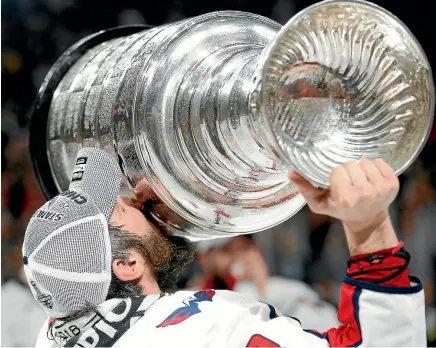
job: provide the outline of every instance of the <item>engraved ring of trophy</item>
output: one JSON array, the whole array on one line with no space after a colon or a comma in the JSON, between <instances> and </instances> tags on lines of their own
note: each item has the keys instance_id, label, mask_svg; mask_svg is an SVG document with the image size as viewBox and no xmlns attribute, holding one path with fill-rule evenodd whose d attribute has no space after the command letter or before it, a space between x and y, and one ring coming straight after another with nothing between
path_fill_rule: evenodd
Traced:
<instances>
[{"instance_id":1,"label":"engraved ring of trophy","mask_svg":"<svg viewBox=\"0 0 436 348\"><path fill-rule=\"evenodd\" d=\"M119 28L87 37L68 50L53 67L41 88L31 124L31 154L41 188L49 196L68 188L77 152L81 147L98 147L116 157L125 177L124 186L133 190L145 185L152 188L159 203L152 205L152 216L175 233L195 240L231 236L265 230L290 218L306 203L287 177L289 169L295 169L319 187L326 187L333 168L350 160L383 158L400 174L416 158L426 140L433 118L435 96L430 66L418 42L399 20L382 8L365 1L323 1L297 14L283 27L271 20L254 14L230 11L215 12L150 29L138 28Z\"/></svg>"}]
</instances>

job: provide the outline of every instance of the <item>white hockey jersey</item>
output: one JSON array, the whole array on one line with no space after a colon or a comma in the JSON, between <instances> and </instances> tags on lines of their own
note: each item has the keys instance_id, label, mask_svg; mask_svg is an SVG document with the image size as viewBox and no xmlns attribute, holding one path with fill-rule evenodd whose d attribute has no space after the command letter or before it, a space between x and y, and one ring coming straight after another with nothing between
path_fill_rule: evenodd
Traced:
<instances>
[{"instance_id":1,"label":"white hockey jersey","mask_svg":"<svg viewBox=\"0 0 436 348\"><path fill-rule=\"evenodd\" d=\"M411 287L387 287L357 281L346 277L343 285L338 317L342 325L322 333L316 332L302 327L297 319L284 316L272 306L262 302L254 301L234 292L209 290L199 291L180 291L171 295L153 295L124 299L115 299L107 301L98 307L97 311L68 323L55 322L52 330L47 333L47 323L43 328L37 343L37 348L63 346L82 347L109 346L118 348L125 347L276 347L338 347L351 346L374 347L417 347L426 345L424 302L424 296L421 283L415 278L411 278L412 283Z\"/></svg>"},{"instance_id":2,"label":"white hockey jersey","mask_svg":"<svg viewBox=\"0 0 436 348\"><path fill-rule=\"evenodd\" d=\"M319 331L324 331L340 325L337 318L338 314L334 305L322 300L319 294L307 284L301 281L277 276L270 276L267 283L263 294L258 291L254 283L249 281L237 282L232 290L249 297L265 302L273 306L286 316L297 317L303 327L307 327Z\"/></svg>"}]
</instances>

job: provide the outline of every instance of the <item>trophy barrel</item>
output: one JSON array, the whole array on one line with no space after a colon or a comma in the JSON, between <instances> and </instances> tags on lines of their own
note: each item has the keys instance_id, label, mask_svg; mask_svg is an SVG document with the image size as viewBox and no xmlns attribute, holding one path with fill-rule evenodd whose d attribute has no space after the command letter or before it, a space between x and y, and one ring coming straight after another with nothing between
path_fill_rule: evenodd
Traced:
<instances>
[{"instance_id":1,"label":"trophy barrel","mask_svg":"<svg viewBox=\"0 0 436 348\"><path fill-rule=\"evenodd\" d=\"M56 196L60 191L49 162L47 143L47 127L49 120L50 107L53 99L53 95L59 83L70 68L91 48L99 44L115 38L130 35L134 33L146 30L150 26L142 25L134 25L130 26L123 26L102 31L88 36L79 41L67 50L56 62L51 68L38 92L33 108L30 123L29 151L31 156L34 172L43 195L45 199L49 200Z\"/></svg>"},{"instance_id":2,"label":"trophy barrel","mask_svg":"<svg viewBox=\"0 0 436 348\"><path fill-rule=\"evenodd\" d=\"M155 205L151 214L174 232L193 239L205 239L261 231L280 223L294 214L306 203L287 179L287 171L280 168L277 157L259 142L251 117L249 98L252 77L262 51L276 35L281 26L266 18L248 13L227 11L212 13L125 36L116 37L88 48L69 68L58 82L52 96L46 128L46 154L54 184L59 192L68 187L77 151L82 147L95 147L103 149L118 159L125 177L125 186L131 189L138 188L145 182L152 187L162 204Z\"/></svg>"}]
</instances>

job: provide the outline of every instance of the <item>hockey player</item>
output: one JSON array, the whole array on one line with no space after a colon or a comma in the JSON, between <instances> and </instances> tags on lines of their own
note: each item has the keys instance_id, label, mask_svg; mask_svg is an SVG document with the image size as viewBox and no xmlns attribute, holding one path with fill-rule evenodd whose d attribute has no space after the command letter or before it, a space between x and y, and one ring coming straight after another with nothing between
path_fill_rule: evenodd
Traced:
<instances>
[{"instance_id":1,"label":"hockey player","mask_svg":"<svg viewBox=\"0 0 436 348\"><path fill-rule=\"evenodd\" d=\"M328 191L318 189L293 171L290 177L313 211L342 220L350 254L349 268L343 283L338 318L342 325L321 333L301 326L297 318L286 317L270 304L250 300L235 292L209 289L171 293L178 273L192 258L193 248L185 239L165 234L162 229L143 215L136 201L119 197L121 178L120 168L113 158L100 150L81 149L69 189L48 202L35 213L27 227L23 248L24 267L33 295L50 317L44 325L36 347L134 347L138 346L153 347L303 347L356 346L375 347L426 346L423 290L420 281L408 275L409 255L397 238L388 215L388 208L398 192L398 180L390 166L381 160L350 162L333 170Z\"/></svg>"}]
</instances>

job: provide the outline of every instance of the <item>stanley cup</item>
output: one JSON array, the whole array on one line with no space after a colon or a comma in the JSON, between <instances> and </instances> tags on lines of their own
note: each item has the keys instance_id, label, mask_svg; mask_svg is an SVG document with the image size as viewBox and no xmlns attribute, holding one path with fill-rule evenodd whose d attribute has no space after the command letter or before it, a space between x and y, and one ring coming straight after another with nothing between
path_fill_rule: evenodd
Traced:
<instances>
[{"instance_id":1,"label":"stanley cup","mask_svg":"<svg viewBox=\"0 0 436 348\"><path fill-rule=\"evenodd\" d=\"M404 24L386 10L365 1L325 1L308 8L295 16L283 27L269 19L249 13L235 12L216 12L154 28L121 27L91 35L71 47L54 65L40 90L31 125L31 151L35 170L44 194L49 198L68 188L78 150L82 147L95 147L103 149L117 158L124 174L126 187L137 188L145 182L152 187L160 203L152 207L153 217L176 233L195 240L263 231L293 216L306 202L287 179L287 171L292 167L320 187L327 187L331 170L342 163L364 157L385 159L399 174L416 158L428 135L434 112L434 89L430 66L420 46Z\"/></svg>"}]
</instances>

